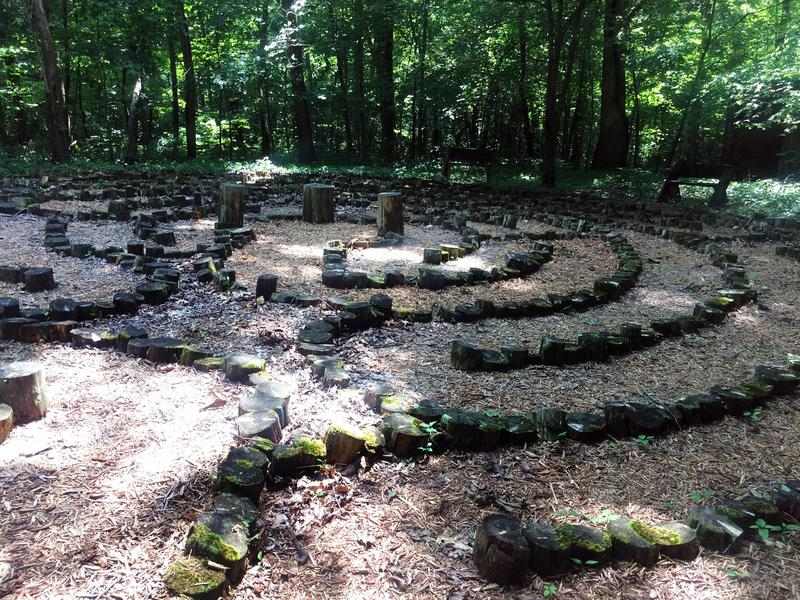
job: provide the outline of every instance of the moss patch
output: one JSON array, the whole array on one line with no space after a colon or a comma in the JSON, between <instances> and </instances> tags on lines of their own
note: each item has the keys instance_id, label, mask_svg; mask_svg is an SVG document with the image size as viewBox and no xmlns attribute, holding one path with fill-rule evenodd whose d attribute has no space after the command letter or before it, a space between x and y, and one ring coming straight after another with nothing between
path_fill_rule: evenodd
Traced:
<instances>
[{"instance_id":1,"label":"moss patch","mask_svg":"<svg viewBox=\"0 0 800 600\"><path fill-rule=\"evenodd\" d=\"M681 539L680 535L675 532L668 529L650 525L634 519L631 523L631 528L640 536L650 543L657 545L676 545L680 543Z\"/></svg>"},{"instance_id":2,"label":"moss patch","mask_svg":"<svg viewBox=\"0 0 800 600\"><path fill-rule=\"evenodd\" d=\"M196 523L193 527L187 542L188 547L194 552L201 555L216 561L229 564L239 561L242 557L237 549L231 545L225 542L221 536L215 533L205 525L201 523Z\"/></svg>"},{"instance_id":3,"label":"moss patch","mask_svg":"<svg viewBox=\"0 0 800 600\"><path fill-rule=\"evenodd\" d=\"M225 582L225 574L221 571L213 570L208 567L205 561L191 557L186 557L178 560L169 566L164 578L167 587L173 594L194 597L202 596L217 590L221 592Z\"/></svg>"}]
</instances>

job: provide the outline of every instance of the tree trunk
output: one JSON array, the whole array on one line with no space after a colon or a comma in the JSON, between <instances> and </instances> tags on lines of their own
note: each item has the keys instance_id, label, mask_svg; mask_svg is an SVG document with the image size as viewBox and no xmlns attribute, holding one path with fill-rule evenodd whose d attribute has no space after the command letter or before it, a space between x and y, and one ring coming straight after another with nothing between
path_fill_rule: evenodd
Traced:
<instances>
[{"instance_id":1,"label":"tree trunk","mask_svg":"<svg viewBox=\"0 0 800 600\"><path fill-rule=\"evenodd\" d=\"M353 18L356 35L354 50L354 72L356 123L356 133L359 149L359 156L362 162L367 159L367 123L365 89L364 54L364 32L365 28L364 5L364 0L354 0Z\"/></svg>"},{"instance_id":2,"label":"tree trunk","mask_svg":"<svg viewBox=\"0 0 800 600\"><path fill-rule=\"evenodd\" d=\"M556 16L553 11L552 0L547 0L546 4L547 8L548 51L543 129L542 176L542 184L547 187L554 187L556 180L556 162L558 154L558 99L561 41L558 27L555 22Z\"/></svg>"},{"instance_id":3,"label":"tree trunk","mask_svg":"<svg viewBox=\"0 0 800 600\"><path fill-rule=\"evenodd\" d=\"M65 103L65 95L63 82L57 61L57 56L49 26L44 0L32 0L32 18L34 28L38 34L41 51L43 67L42 71L45 91L48 138L48 144L51 157L54 162L65 162L69 157L70 134L68 116Z\"/></svg>"},{"instance_id":4,"label":"tree trunk","mask_svg":"<svg viewBox=\"0 0 800 600\"><path fill-rule=\"evenodd\" d=\"M523 121L523 134L525 142L525 153L526 157L532 157L534 154L534 139L530 116L530 109L528 97L528 42L527 19L527 5L521 4L518 14L520 75L518 92Z\"/></svg>"},{"instance_id":5,"label":"tree trunk","mask_svg":"<svg viewBox=\"0 0 800 600\"><path fill-rule=\"evenodd\" d=\"M705 62L714 40L713 31L716 16L717 0L709 0L710 2L706 17L703 46L699 57L695 74L690 86L685 105L682 110L681 117L668 151L665 162L666 166L671 169L674 165L680 144L684 137L687 122L700 90L705 76Z\"/></svg>"},{"instance_id":6,"label":"tree trunk","mask_svg":"<svg viewBox=\"0 0 800 600\"><path fill-rule=\"evenodd\" d=\"M345 132L345 149L349 155L352 151L352 130L349 95L349 71L347 45L347 38L343 38L339 28L339 22L336 13L335 1L330 3L330 18L333 28L334 43L335 47L336 69L337 78L340 90L340 96L339 100Z\"/></svg>"},{"instance_id":7,"label":"tree trunk","mask_svg":"<svg viewBox=\"0 0 800 600\"><path fill-rule=\"evenodd\" d=\"M378 0L376 4L375 33L375 64L381 128L381 158L386 163L390 163L394 160L397 151L396 126L395 89L393 61L394 31L394 0Z\"/></svg>"},{"instance_id":8,"label":"tree trunk","mask_svg":"<svg viewBox=\"0 0 800 600\"><path fill-rule=\"evenodd\" d=\"M592 166L599 169L624 167L627 163L629 140L629 124L625 109L625 70L622 43L620 39L623 28L625 5L625 0L605 0L605 11L603 35L603 75L601 85L601 109L597 143Z\"/></svg>"},{"instance_id":9,"label":"tree trunk","mask_svg":"<svg viewBox=\"0 0 800 600\"><path fill-rule=\"evenodd\" d=\"M176 0L176 21L183 58L184 72L184 92L187 157L194 160L197 156L197 143L196 124L198 105L196 75L194 70L191 41L188 22L185 12L184 0Z\"/></svg>"},{"instance_id":10,"label":"tree trunk","mask_svg":"<svg viewBox=\"0 0 800 600\"><path fill-rule=\"evenodd\" d=\"M311 115L304 75L304 48L299 38L297 15L292 8L293 2L289 0L282 0L282 4L287 16L286 30L288 47L287 52L289 77L291 81L293 113L296 132L298 155L298 161L305 164L316 160L316 153L314 145Z\"/></svg>"},{"instance_id":11,"label":"tree trunk","mask_svg":"<svg viewBox=\"0 0 800 600\"><path fill-rule=\"evenodd\" d=\"M171 121L173 140L173 151L176 159L179 153L180 139L180 111L178 89L177 66L177 54L172 30L167 32L168 51L169 55L170 71L171 103Z\"/></svg>"},{"instance_id":12,"label":"tree trunk","mask_svg":"<svg viewBox=\"0 0 800 600\"><path fill-rule=\"evenodd\" d=\"M128 113L127 126L127 148L126 157L127 161L132 162L136 161L138 157L139 118L139 102L141 97L142 81L141 76L138 76L132 90L130 106Z\"/></svg>"}]
</instances>

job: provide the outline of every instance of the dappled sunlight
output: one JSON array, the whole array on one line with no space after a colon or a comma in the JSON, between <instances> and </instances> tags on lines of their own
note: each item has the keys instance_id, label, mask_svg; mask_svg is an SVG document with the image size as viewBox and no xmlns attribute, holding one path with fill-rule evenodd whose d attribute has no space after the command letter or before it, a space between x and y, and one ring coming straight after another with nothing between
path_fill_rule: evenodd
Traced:
<instances>
[{"instance_id":1,"label":"dappled sunlight","mask_svg":"<svg viewBox=\"0 0 800 600\"><path fill-rule=\"evenodd\" d=\"M633 291L636 296L636 301L646 306L674 310L682 308L691 308L697 303L698 298L689 294L671 290L663 290L643 287Z\"/></svg>"}]
</instances>

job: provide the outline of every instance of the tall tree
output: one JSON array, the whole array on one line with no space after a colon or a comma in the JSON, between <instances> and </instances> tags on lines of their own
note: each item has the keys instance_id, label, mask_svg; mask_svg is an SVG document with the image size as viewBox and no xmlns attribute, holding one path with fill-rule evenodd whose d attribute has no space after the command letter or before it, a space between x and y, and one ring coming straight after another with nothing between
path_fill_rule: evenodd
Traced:
<instances>
[{"instance_id":1,"label":"tall tree","mask_svg":"<svg viewBox=\"0 0 800 600\"><path fill-rule=\"evenodd\" d=\"M70 137L69 120L66 107L63 81L58 64L57 55L50 29L44 0L32 0L32 19L34 28L38 35L42 61L42 70L45 92L48 137L48 146L52 160L56 162L65 162L69 157Z\"/></svg>"},{"instance_id":2,"label":"tall tree","mask_svg":"<svg viewBox=\"0 0 800 600\"><path fill-rule=\"evenodd\" d=\"M565 0L545 0L545 29L547 36L547 62L543 132L542 173L542 184L550 188L556 184L556 175L559 140L559 100L561 60L565 39L570 29L574 29L585 10L589 0L576 0L573 8L570 12L565 5Z\"/></svg>"},{"instance_id":3,"label":"tall tree","mask_svg":"<svg viewBox=\"0 0 800 600\"><path fill-rule=\"evenodd\" d=\"M190 35L188 21L183 0L176 0L176 24L182 52L184 71L184 91L187 156L191 160L197 157L197 119L198 105L197 82L192 51L192 43Z\"/></svg>"},{"instance_id":4,"label":"tall tree","mask_svg":"<svg viewBox=\"0 0 800 600\"><path fill-rule=\"evenodd\" d=\"M388 163L393 161L397 153L395 92L394 69L394 19L395 5L394 0L377 0L374 7L375 13L375 67L381 129L381 138L380 151L382 160Z\"/></svg>"},{"instance_id":5,"label":"tall tree","mask_svg":"<svg viewBox=\"0 0 800 600\"><path fill-rule=\"evenodd\" d=\"M356 127L356 133L358 140L359 156L362 161L366 160L368 148L365 78L365 48L366 26L364 4L364 0L354 0L353 16L355 33L354 56L354 80Z\"/></svg>"},{"instance_id":6,"label":"tall tree","mask_svg":"<svg viewBox=\"0 0 800 600\"><path fill-rule=\"evenodd\" d=\"M598 139L594 154L592 166L599 169L623 167L627 164L629 141L629 124L625 109L626 101L625 68L623 55L622 38L625 15L625 0L605 0L603 35L603 64L602 69L600 121L598 127Z\"/></svg>"},{"instance_id":7,"label":"tall tree","mask_svg":"<svg viewBox=\"0 0 800 600\"><path fill-rule=\"evenodd\" d=\"M298 21L296 8L291 0L282 0L282 6L286 14L286 23L285 27L287 47L288 68L292 91L292 101L294 121L296 132L298 161L302 163L309 163L316 160L316 153L313 136L311 112L304 75L304 47L299 38Z\"/></svg>"}]
</instances>

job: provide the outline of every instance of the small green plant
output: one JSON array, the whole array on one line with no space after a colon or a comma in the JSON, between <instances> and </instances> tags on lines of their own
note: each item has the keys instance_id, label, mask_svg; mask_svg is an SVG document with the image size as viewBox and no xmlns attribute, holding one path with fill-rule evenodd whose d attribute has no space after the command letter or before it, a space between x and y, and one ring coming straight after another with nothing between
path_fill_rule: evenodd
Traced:
<instances>
[{"instance_id":1,"label":"small green plant","mask_svg":"<svg viewBox=\"0 0 800 600\"><path fill-rule=\"evenodd\" d=\"M789 533L800 531L800 525L783 523L779 525L772 525L768 523L763 519L757 519L754 524L750 526L750 528L756 530L759 537L764 543L770 543L770 538L773 533L777 535L783 535Z\"/></svg>"},{"instance_id":2,"label":"small green plant","mask_svg":"<svg viewBox=\"0 0 800 600\"><path fill-rule=\"evenodd\" d=\"M763 417L762 411L762 407L757 407L749 411L744 412L744 416L752 423L755 424L761 421Z\"/></svg>"},{"instance_id":3,"label":"small green plant","mask_svg":"<svg viewBox=\"0 0 800 600\"><path fill-rule=\"evenodd\" d=\"M599 565L599 561L593 560L582 560L574 557L570 559L574 563L579 566L595 566Z\"/></svg>"},{"instance_id":4,"label":"small green plant","mask_svg":"<svg viewBox=\"0 0 800 600\"><path fill-rule=\"evenodd\" d=\"M726 575L731 579L743 579L749 577L750 575L748 571L733 568L726 571Z\"/></svg>"},{"instance_id":5,"label":"small green plant","mask_svg":"<svg viewBox=\"0 0 800 600\"><path fill-rule=\"evenodd\" d=\"M597 525L602 525L607 524L619 518L619 515L607 509L603 509L599 514L594 516L589 519L592 524Z\"/></svg>"},{"instance_id":6,"label":"small green plant","mask_svg":"<svg viewBox=\"0 0 800 600\"><path fill-rule=\"evenodd\" d=\"M424 422L419 423L419 429L426 434L428 440L426 444L420 448L420 451L425 454L433 454L433 441L438 434L439 433L435 425L430 423Z\"/></svg>"},{"instance_id":7,"label":"small green plant","mask_svg":"<svg viewBox=\"0 0 800 600\"><path fill-rule=\"evenodd\" d=\"M777 532L781 530L781 526L772 525L768 524L764 519L757 519L754 524L750 526L753 529L755 529L759 537L763 542L768 543L772 532Z\"/></svg>"},{"instance_id":8,"label":"small green plant","mask_svg":"<svg viewBox=\"0 0 800 600\"><path fill-rule=\"evenodd\" d=\"M646 435L642 434L635 438L636 443L643 447L648 447L652 444L654 440L654 436Z\"/></svg>"},{"instance_id":9,"label":"small green plant","mask_svg":"<svg viewBox=\"0 0 800 600\"><path fill-rule=\"evenodd\" d=\"M554 598L558 593L558 588L557 584L550 582L544 584L543 592L543 596L545 599Z\"/></svg>"},{"instance_id":10,"label":"small green plant","mask_svg":"<svg viewBox=\"0 0 800 600\"><path fill-rule=\"evenodd\" d=\"M700 490L695 490L691 492L689 496L692 501L696 504L701 504L712 498L713 494L712 490L705 489Z\"/></svg>"}]
</instances>

